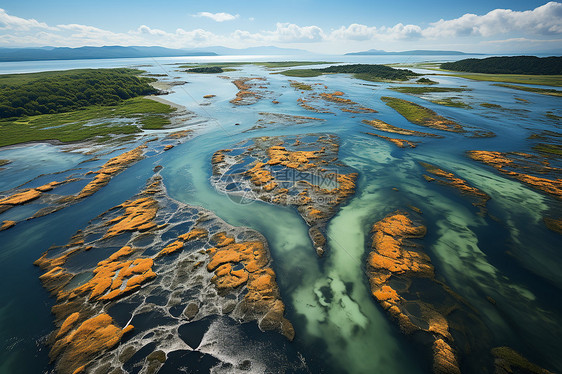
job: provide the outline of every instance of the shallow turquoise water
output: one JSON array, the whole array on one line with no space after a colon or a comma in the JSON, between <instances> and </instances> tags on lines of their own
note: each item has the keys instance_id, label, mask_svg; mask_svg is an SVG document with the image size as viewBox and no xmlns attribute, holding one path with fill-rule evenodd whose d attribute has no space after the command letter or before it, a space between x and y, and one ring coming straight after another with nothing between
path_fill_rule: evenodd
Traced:
<instances>
[{"instance_id":1,"label":"shallow turquoise water","mask_svg":"<svg viewBox=\"0 0 562 374\"><path fill-rule=\"evenodd\" d=\"M453 77L430 77L444 86L468 85L472 92L438 94L431 97L459 96L474 109L444 107L416 97L386 90L386 82L371 86L342 75L295 79L301 82L326 84L330 91L342 90L347 97L380 112L375 114L315 114L300 108L295 101L302 95L289 86L287 76L271 75L263 67L247 66L241 71L225 73L230 77L267 76L271 95L251 106L233 106L230 102L237 90L229 81L215 76L186 74L164 64L144 68L155 73L167 72L175 79L189 81L164 98L187 107L207 122L194 138L163 154L147 158L114 178L107 187L81 202L49 216L23 223L0 234L0 273L2 286L0 297L6 301L0 310L0 372L35 373L50 370L44 339L53 327L49 310L53 303L38 281L40 271L31 265L50 245L65 244L75 231L85 226L90 219L139 192L156 165L164 165L162 175L171 198L207 208L232 225L247 226L260 231L269 242L288 318L295 324L296 337L291 346L301 354L313 372L366 372L405 373L428 372L431 366L407 337L403 336L371 296L364 271L370 225L395 210L412 204L422 210L429 234L422 240L440 278L475 307L493 335L494 345L509 345L534 361L556 371L562 370L561 349L561 288L559 236L543 227L542 218L547 212L560 214L560 203L463 156L466 150L530 151L529 135L541 129L559 130L559 126L544 116L549 109L560 115L559 98L495 87L488 82L476 82ZM308 238L306 225L294 209L257 202L242 205L214 189L209 182L211 156L216 150L228 148L249 137L332 132L341 138L340 159L360 173L357 191L328 225L329 251L319 260ZM418 148L404 150L364 133L374 130L360 121L372 117L411 130L434 132L411 124L381 101L380 96L394 96L421 104L462 124L497 133L495 138L473 139L457 134L443 133L444 139L422 138ZM0 150L0 159L14 159L14 163L0 173L0 190L9 190L41 175L77 168L88 156L45 145L31 145ZM493 197L487 204L491 217L481 217L469 201L447 187L425 182L419 161L429 161L454 172ZM245 133L260 119L259 111L318 117L327 121L293 126L273 126ZM25 206L0 215L0 220L27 215ZM491 110L478 105L486 102L502 105L506 110ZM201 106L205 94L216 94L209 106ZM496 300L496 307L485 300L488 295ZM519 103L514 97L526 98L530 103Z\"/></svg>"}]
</instances>

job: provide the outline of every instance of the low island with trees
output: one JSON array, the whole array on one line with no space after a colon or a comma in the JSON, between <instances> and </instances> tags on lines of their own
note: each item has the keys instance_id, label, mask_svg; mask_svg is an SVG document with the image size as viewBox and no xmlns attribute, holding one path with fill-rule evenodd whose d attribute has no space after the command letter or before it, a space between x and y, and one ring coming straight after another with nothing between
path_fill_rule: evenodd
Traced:
<instances>
[{"instance_id":1,"label":"low island with trees","mask_svg":"<svg viewBox=\"0 0 562 374\"><path fill-rule=\"evenodd\" d=\"M562 75L562 57L547 57L525 56L503 56L499 57L492 57L481 59L470 58L453 62L449 62L441 64L441 69L463 72L494 74L513 74L536 75Z\"/></svg>"},{"instance_id":2,"label":"low island with trees","mask_svg":"<svg viewBox=\"0 0 562 374\"><path fill-rule=\"evenodd\" d=\"M45 141L50 140L66 142L109 138L113 135L131 134L140 132L144 129L158 129L170 124L169 114L176 110L168 105L145 98L144 96L158 94L159 91L150 84L156 79L140 76L141 70L122 68L112 69L83 69L34 73L0 75L0 131L3 135L0 139L0 146L15 144L31 141Z\"/></svg>"}]
</instances>

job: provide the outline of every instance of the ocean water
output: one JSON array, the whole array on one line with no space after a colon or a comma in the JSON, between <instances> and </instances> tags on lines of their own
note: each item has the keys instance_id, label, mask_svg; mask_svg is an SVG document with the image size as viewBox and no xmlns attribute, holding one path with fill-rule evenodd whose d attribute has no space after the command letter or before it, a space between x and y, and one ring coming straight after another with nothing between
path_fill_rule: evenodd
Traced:
<instances>
[{"instance_id":1,"label":"ocean water","mask_svg":"<svg viewBox=\"0 0 562 374\"><path fill-rule=\"evenodd\" d=\"M192 110L201 122L193 138L167 152L143 159L113 179L110 184L91 197L51 215L21 223L0 234L0 324L0 373L36 373L52 371L45 339L53 328L50 308L54 302L39 283L40 270L32 264L51 245L63 245L90 220L141 191L156 165L163 165L162 176L170 197L185 203L210 209L229 224L254 228L267 237L288 319L295 325L296 337L289 345L313 373L423 373L431 371L431 362L408 337L404 336L371 296L365 270L371 224L397 209L413 205L421 209L429 234L421 241L436 268L437 276L478 310L480 316L491 332L494 346L509 346L552 371L561 371L562 299L560 236L547 230L541 220L547 214L561 214L559 202L464 156L467 150L529 151L532 144L527 137L543 130L559 131L560 125L544 116L550 110L561 116L559 98L498 87L489 82L470 81L455 77L430 76L442 86L467 86L471 91L437 94L431 98L456 96L471 105L472 109L445 107L420 98L387 90L393 84L364 82L343 74L308 78L289 78L259 66L247 65L234 72L225 73L230 79L182 72L174 64L186 62L311 60L368 63L403 63L452 60L468 56L227 56L215 57L0 63L0 74L91 67L140 66L151 73L169 75L166 79L187 81L164 98ZM212 153L230 147L250 137L331 132L340 138L340 159L360 173L356 192L328 223L328 251L322 259L317 257L308 236L306 225L295 209L258 202L240 203L210 185ZM427 107L463 125L497 133L495 138L469 138L460 134L439 132L443 139L423 138L416 149L400 149L382 139L365 134L374 130L360 121L375 118L406 129L435 132L412 124L379 99L383 96L399 97ZM41 144L0 148L0 158L15 161L0 173L0 191L5 191L46 175L76 169L90 157L78 152L63 152L61 147ZM289 86L288 79L326 85L330 91L343 91L346 97L379 112L374 114L310 113L296 104L302 94ZM445 186L424 181L421 160L454 172L491 196L488 216L480 216L469 200ZM238 91L230 81L238 77L267 77L269 95L252 106L234 106L229 102ZM326 121L295 125L272 125L252 131L262 112L318 117ZM28 216L30 209L23 205L0 215L0 221ZM495 103L505 108L500 111L481 107L481 103ZM210 325L207 338L216 333L220 321ZM207 106L203 95L216 95ZM252 325L246 334L261 334ZM494 298L495 306L486 297Z\"/></svg>"}]
</instances>

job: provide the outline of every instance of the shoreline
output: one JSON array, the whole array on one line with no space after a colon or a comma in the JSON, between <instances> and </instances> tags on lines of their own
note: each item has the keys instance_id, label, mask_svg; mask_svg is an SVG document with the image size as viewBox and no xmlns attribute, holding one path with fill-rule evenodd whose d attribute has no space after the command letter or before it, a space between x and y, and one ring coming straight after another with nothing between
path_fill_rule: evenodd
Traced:
<instances>
[{"instance_id":1,"label":"shoreline","mask_svg":"<svg viewBox=\"0 0 562 374\"><path fill-rule=\"evenodd\" d=\"M159 95L147 95L149 96L144 96L144 98L156 101L157 102L171 106L171 107L176 109L178 112L183 111L188 111L186 107L182 105L175 103L164 98Z\"/></svg>"}]
</instances>

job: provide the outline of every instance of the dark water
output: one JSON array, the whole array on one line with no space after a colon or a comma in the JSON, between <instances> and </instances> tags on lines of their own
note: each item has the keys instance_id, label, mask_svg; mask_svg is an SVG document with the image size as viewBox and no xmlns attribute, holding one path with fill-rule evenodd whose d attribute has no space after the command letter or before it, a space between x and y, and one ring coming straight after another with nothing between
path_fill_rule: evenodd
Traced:
<instances>
[{"instance_id":1,"label":"dark water","mask_svg":"<svg viewBox=\"0 0 562 374\"><path fill-rule=\"evenodd\" d=\"M550 110L561 116L559 98L496 87L487 82L469 81L452 77L430 77L442 86L468 86L472 91L437 95L433 97L459 96L474 109L443 107L423 99L386 90L388 84L379 83L369 86L343 75L296 79L308 83L322 82L332 91L343 90L348 98L380 112L375 114L353 114L334 110L338 115L309 113L295 104L301 94L289 86L285 76L271 75L263 68L248 65L242 71L227 73L231 76L267 76L272 95L249 107L236 107L229 103L237 91L230 81L207 75L187 75L168 65L152 63L151 72L165 72L190 82L165 98L189 108L207 121L194 138L165 153L142 160L113 179L110 184L91 197L49 216L22 223L0 234L0 298L0 373L38 373L51 371L44 339L52 330L51 299L37 278L42 273L31 264L51 245L63 245L90 220L141 191L156 165L163 165L164 182L172 199L209 209L230 224L254 228L267 237L288 317L297 330L294 342L289 343L276 333L261 333L253 322L234 329L229 318L216 318L188 328L191 344L202 346L198 352L178 351L169 357L161 372L169 372L183 364L202 373L242 351L251 354L248 347L236 346L230 351L216 351L204 343L221 334L240 342L257 336L271 346L258 352L282 350L295 361L303 362L302 372L403 373L430 372L431 362L408 337L403 336L372 297L364 270L370 225L395 210L412 205L421 209L429 233L422 241L439 277L475 308L493 335L494 346L509 345L537 363L555 371L562 371L561 346L561 309L560 236L546 229L541 221L545 214L560 214L560 203L465 157L466 150L531 151L528 136L543 129L559 131L559 125L544 116ZM312 248L304 222L294 209L257 202L242 204L215 190L210 184L210 158L216 150L228 148L249 137L314 133L335 133L341 140L340 159L359 172L357 191L328 225L329 252L320 260ZM428 130L411 124L380 100L380 96L400 97L423 105L466 126L495 132L497 137L478 139L443 132L444 139L424 138L416 149L399 149L386 141L364 134L374 130L360 121L374 117L396 126L421 131ZM33 145L0 150L0 158L16 160L10 167L0 173L0 190L12 189L41 175L82 167L90 169L104 162L78 165L89 157L76 152L64 153L50 145ZM419 161L429 162L454 172L491 196L488 216L480 216L471 202L448 187L424 181ZM243 134L260 118L259 111L319 117L327 121L290 126L273 126ZM29 216L29 207L22 206L0 215L0 220ZM217 94L211 106L199 106L205 94ZM485 102L501 105L505 110L490 110L478 105ZM115 320L126 311L113 310ZM67 193L79 188L68 184ZM518 102L515 97L527 99L529 103ZM252 371L261 372L263 368L252 367ZM281 101L273 107L271 99ZM25 69L42 69L31 65Z\"/></svg>"}]
</instances>

